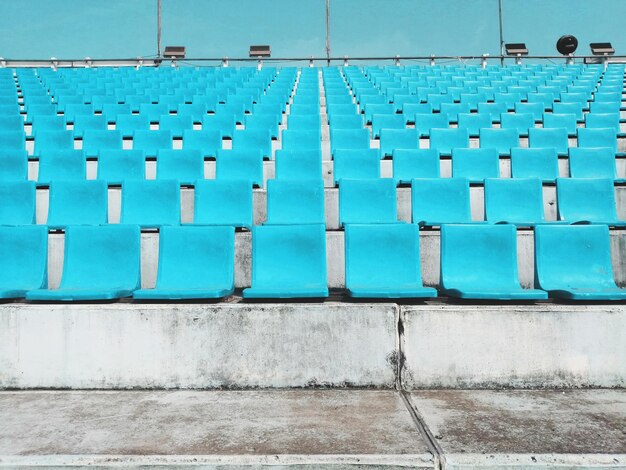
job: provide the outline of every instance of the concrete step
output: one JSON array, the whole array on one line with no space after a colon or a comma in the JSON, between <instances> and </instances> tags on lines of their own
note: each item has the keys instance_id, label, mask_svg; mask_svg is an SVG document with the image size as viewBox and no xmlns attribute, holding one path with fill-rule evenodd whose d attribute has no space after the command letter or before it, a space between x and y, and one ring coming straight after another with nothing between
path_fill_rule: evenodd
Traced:
<instances>
[{"instance_id":1,"label":"concrete step","mask_svg":"<svg viewBox=\"0 0 626 470\"><path fill-rule=\"evenodd\" d=\"M320 303L250 303L235 297L218 304L193 303L145 304L127 302L92 304L41 304L15 303L0 305L0 389L181 389L325 387L362 387L414 389L441 388L626 387L626 351L623 334L626 329L626 304L587 305L545 302L533 304L479 304L431 301L414 305L331 301Z\"/></svg>"},{"instance_id":2,"label":"concrete step","mask_svg":"<svg viewBox=\"0 0 626 470\"><path fill-rule=\"evenodd\" d=\"M359 468L475 469L626 468L626 442L623 423L626 418L626 392L622 390L530 391L457 391L431 390L408 394L391 391L353 390L285 390L281 391L102 391L0 392L0 466L9 468L110 467L187 467L220 468L228 467Z\"/></svg>"}]
</instances>

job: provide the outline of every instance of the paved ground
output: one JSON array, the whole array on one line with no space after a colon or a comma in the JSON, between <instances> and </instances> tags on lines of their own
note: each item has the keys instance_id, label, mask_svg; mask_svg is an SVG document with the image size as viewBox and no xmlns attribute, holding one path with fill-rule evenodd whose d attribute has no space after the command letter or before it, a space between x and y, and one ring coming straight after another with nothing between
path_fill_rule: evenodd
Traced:
<instances>
[{"instance_id":1,"label":"paved ground","mask_svg":"<svg viewBox=\"0 0 626 470\"><path fill-rule=\"evenodd\" d=\"M354 390L275 390L271 391L46 391L0 392L0 466L138 466L155 465L220 467L224 465L277 465L342 468L356 465L371 468L415 467L425 469L508 468L626 468L626 390L516 391L480 391L434 390L413 392L404 400L401 394L393 391Z\"/></svg>"}]
</instances>

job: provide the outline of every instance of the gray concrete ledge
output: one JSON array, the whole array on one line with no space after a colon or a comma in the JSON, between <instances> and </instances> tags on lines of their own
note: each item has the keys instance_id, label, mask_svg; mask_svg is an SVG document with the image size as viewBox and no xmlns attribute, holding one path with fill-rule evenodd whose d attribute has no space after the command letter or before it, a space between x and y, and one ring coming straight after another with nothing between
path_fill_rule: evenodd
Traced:
<instances>
[{"instance_id":1,"label":"gray concrete ledge","mask_svg":"<svg viewBox=\"0 0 626 470\"><path fill-rule=\"evenodd\" d=\"M398 345L397 326L399 310L394 304L214 304L118 304L62 305L8 304L0 306L0 388L144 389L197 388L316 387L366 387L393 388L396 382L398 371Z\"/></svg>"},{"instance_id":2,"label":"gray concrete ledge","mask_svg":"<svg viewBox=\"0 0 626 470\"><path fill-rule=\"evenodd\" d=\"M626 349L624 345L624 333L626 329L626 305L584 305L562 304L508 305L431 304L401 307L403 334L401 343L404 359L402 374L403 388L499 388L503 387L526 388L576 387L626 387Z\"/></svg>"},{"instance_id":3,"label":"gray concrete ledge","mask_svg":"<svg viewBox=\"0 0 626 470\"><path fill-rule=\"evenodd\" d=\"M623 390L513 391L498 391L434 390L412 392L410 399L433 435L442 454L443 468L448 470L482 468L486 469L569 468L626 468L626 441L624 433L626 418L626 394Z\"/></svg>"},{"instance_id":4,"label":"gray concrete ledge","mask_svg":"<svg viewBox=\"0 0 626 470\"><path fill-rule=\"evenodd\" d=\"M128 467L162 466L215 468L243 466L351 468L362 466L370 468L403 468L434 469L434 459L414 425L401 398L395 392L361 391L200 392L0 392L0 413L3 417L3 425L0 429L0 466L69 466Z\"/></svg>"}]
</instances>

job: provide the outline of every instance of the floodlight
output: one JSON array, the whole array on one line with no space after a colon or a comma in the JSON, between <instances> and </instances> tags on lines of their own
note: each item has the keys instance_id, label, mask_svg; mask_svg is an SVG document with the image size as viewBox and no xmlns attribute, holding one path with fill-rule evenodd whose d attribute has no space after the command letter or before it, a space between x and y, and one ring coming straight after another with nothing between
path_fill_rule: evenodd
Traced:
<instances>
[{"instance_id":1,"label":"floodlight","mask_svg":"<svg viewBox=\"0 0 626 470\"><path fill-rule=\"evenodd\" d=\"M249 57L254 58L269 58L271 55L271 50L269 45L251 45L249 52Z\"/></svg>"},{"instance_id":2,"label":"floodlight","mask_svg":"<svg viewBox=\"0 0 626 470\"><path fill-rule=\"evenodd\" d=\"M162 56L167 59L184 59L186 54L185 46L166 46Z\"/></svg>"},{"instance_id":3,"label":"floodlight","mask_svg":"<svg viewBox=\"0 0 626 470\"><path fill-rule=\"evenodd\" d=\"M601 43L590 43L591 52L594 55L606 56L615 54L615 50L610 42L605 42Z\"/></svg>"},{"instance_id":4,"label":"floodlight","mask_svg":"<svg viewBox=\"0 0 626 470\"><path fill-rule=\"evenodd\" d=\"M517 56L528 55L529 53L525 43L506 43L505 46L505 50L507 55Z\"/></svg>"}]
</instances>

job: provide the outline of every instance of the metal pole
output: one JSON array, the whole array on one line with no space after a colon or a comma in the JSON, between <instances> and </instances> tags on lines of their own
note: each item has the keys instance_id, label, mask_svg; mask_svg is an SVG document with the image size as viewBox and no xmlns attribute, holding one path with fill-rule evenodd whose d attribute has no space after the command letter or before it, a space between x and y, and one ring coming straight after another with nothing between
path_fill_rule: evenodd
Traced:
<instances>
[{"instance_id":1,"label":"metal pole","mask_svg":"<svg viewBox=\"0 0 626 470\"><path fill-rule=\"evenodd\" d=\"M161 58L161 0L157 0L157 57Z\"/></svg>"},{"instance_id":2,"label":"metal pole","mask_svg":"<svg viewBox=\"0 0 626 470\"><path fill-rule=\"evenodd\" d=\"M499 0L498 4L499 8L499 31L500 47L501 65L504 65L504 58L502 57L504 54L504 46L503 23L503 13L502 6L503 0Z\"/></svg>"},{"instance_id":3,"label":"metal pole","mask_svg":"<svg viewBox=\"0 0 626 470\"><path fill-rule=\"evenodd\" d=\"M330 0L326 0L326 55L327 65L331 66L330 65L331 50L330 37Z\"/></svg>"}]
</instances>

